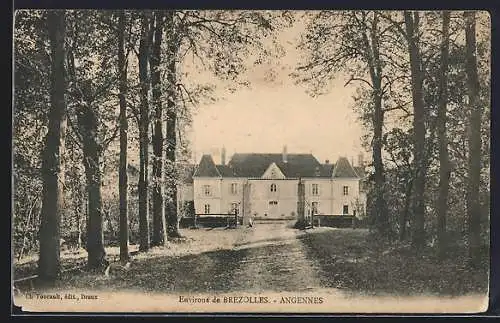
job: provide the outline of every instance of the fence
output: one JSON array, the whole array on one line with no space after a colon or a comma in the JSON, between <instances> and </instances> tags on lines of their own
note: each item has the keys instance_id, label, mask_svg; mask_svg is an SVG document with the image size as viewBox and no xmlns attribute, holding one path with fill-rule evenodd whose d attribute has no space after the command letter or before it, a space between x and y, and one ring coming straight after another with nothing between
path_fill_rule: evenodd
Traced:
<instances>
[{"instance_id":1,"label":"fence","mask_svg":"<svg viewBox=\"0 0 500 323\"><path fill-rule=\"evenodd\" d=\"M186 217L182 218L180 222L180 226L185 228L194 227L234 227L243 224L243 217L240 215L229 214L197 214L193 217Z\"/></svg>"},{"instance_id":2,"label":"fence","mask_svg":"<svg viewBox=\"0 0 500 323\"><path fill-rule=\"evenodd\" d=\"M349 227L356 227L360 224L360 220L353 215L338 214L334 214L328 215L321 214L319 215L317 214L313 216L313 220L314 226L337 227L342 227L340 228Z\"/></svg>"}]
</instances>

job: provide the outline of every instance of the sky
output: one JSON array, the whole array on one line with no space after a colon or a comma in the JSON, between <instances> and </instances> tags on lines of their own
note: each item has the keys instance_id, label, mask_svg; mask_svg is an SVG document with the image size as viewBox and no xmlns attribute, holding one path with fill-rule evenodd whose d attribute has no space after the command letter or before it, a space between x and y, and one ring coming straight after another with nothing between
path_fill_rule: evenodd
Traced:
<instances>
[{"instance_id":1,"label":"sky","mask_svg":"<svg viewBox=\"0 0 500 323\"><path fill-rule=\"evenodd\" d=\"M223 92L222 87L215 93L219 98L216 102L203 104L198 107L193 117L192 131L189 135L192 144L193 158L198 162L203 154L212 154L215 162L220 163L220 151L223 146L226 150L226 161L235 153L281 153L285 144L289 153L311 153L321 162L327 160L334 161L341 155L356 160L361 150L361 127L357 120L357 115L352 109L353 87L344 88L345 80L341 77L335 81L328 94L313 98L306 93L304 86L295 84L290 74L298 64L301 53L296 49L299 34L304 28L300 23L283 31L278 37L284 46L287 54L274 64L254 67L246 75L250 82L250 88L239 89L233 93ZM274 77L268 77L272 66Z\"/></svg>"}]
</instances>

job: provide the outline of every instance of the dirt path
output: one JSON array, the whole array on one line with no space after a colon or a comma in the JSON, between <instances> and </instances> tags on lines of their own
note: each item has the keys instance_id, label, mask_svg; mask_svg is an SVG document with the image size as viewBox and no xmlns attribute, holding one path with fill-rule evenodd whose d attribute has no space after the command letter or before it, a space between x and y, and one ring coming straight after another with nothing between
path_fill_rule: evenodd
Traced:
<instances>
[{"instance_id":1,"label":"dirt path","mask_svg":"<svg viewBox=\"0 0 500 323\"><path fill-rule=\"evenodd\" d=\"M234 250L243 252L244 256L239 259L239 265L235 268L232 282L229 286L230 290L261 291L267 290L278 291L309 291L320 288L320 281L317 275L316 265L307 259L303 245L297 238L300 233L291 227L291 223L283 222L274 223L257 223L250 233L242 235L241 241L237 241Z\"/></svg>"},{"instance_id":2,"label":"dirt path","mask_svg":"<svg viewBox=\"0 0 500 323\"><path fill-rule=\"evenodd\" d=\"M138 255L129 270L112 272L108 278L100 274L89 274L67 275L57 284L59 288L85 288L109 290L114 289L141 290L155 292L231 292L235 291L256 292L266 291L279 292L298 292L315 291L322 288L320 263L313 258L307 256L306 246L299 240L302 232L292 228L293 223L286 222L258 223L252 228L205 230L205 229L186 232L194 240L192 244L171 246L166 249L151 250L147 253Z\"/></svg>"}]
</instances>

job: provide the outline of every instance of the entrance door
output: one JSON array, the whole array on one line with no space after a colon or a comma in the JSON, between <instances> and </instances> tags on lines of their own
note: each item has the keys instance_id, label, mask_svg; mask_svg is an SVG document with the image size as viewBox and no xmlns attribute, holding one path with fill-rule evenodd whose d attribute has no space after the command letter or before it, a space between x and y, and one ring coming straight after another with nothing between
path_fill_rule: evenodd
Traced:
<instances>
[{"instance_id":1,"label":"entrance door","mask_svg":"<svg viewBox=\"0 0 500 323\"><path fill-rule=\"evenodd\" d=\"M276 218L280 215L278 214L279 212L278 201L274 200L270 200L268 206L268 216L272 218Z\"/></svg>"}]
</instances>

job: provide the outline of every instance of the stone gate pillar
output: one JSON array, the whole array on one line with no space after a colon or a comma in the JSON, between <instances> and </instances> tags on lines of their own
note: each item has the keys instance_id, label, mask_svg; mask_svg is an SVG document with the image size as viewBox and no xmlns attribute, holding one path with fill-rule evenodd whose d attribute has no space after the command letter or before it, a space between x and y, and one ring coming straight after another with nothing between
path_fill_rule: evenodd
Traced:
<instances>
[{"instance_id":1,"label":"stone gate pillar","mask_svg":"<svg viewBox=\"0 0 500 323\"><path fill-rule=\"evenodd\" d=\"M242 207L243 225L246 225L245 226L249 224L249 221L252 215L251 210L251 196L250 198L251 184L247 181L243 183L243 187L242 192L243 190L242 203Z\"/></svg>"},{"instance_id":2,"label":"stone gate pillar","mask_svg":"<svg viewBox=\"0 0 500 323\"><path fill-rule=\"evenodd\" d=\"M297 226L301 227L305 227L305 186L302 180L302 179L299 178L298 187L298 191L297 189L298 194L297 213Z\"/></svg>"}]
</instances>

